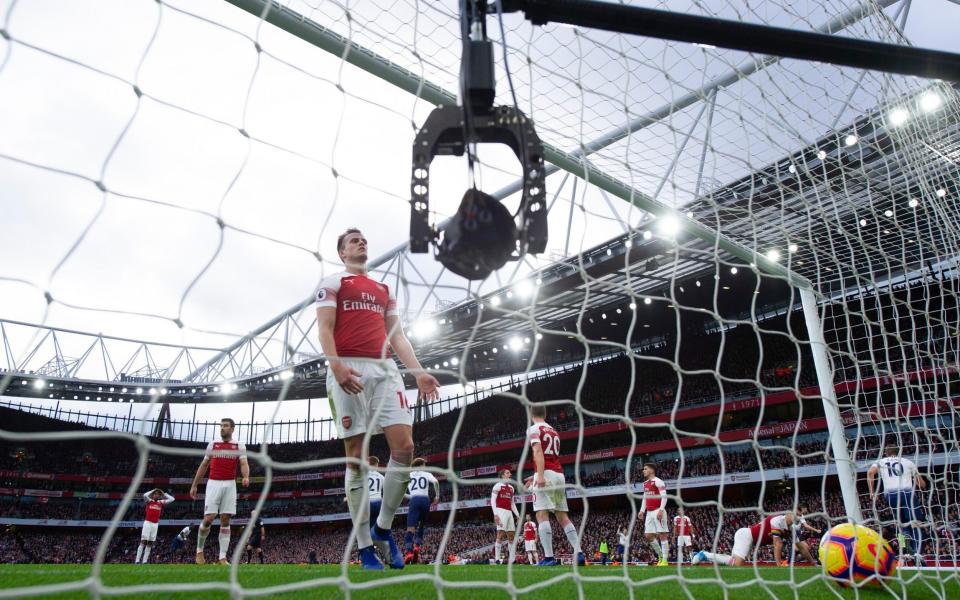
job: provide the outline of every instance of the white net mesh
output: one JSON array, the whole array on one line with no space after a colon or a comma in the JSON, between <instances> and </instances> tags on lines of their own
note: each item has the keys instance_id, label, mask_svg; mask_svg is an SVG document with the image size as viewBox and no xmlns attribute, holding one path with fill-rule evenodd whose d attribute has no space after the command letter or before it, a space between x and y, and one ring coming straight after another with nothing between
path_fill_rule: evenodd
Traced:
<instances>
[{"instance_id":1,"label":"white net mesh","mask_svg":"<svg viewBox=\"0 0 960 600\"><path fill-rule=\"evenodd\" d=\"M374 261L374 275L395 289L419 359L445 383L442 401L418 408L414 445L442 481L440 505L421 546L430 569L380 578L358 577L349 565L356 539L342 501L344 458L330 415L289 414L298 400L326 396L325 373L312 304L301 303L259 328L342 266L332 253L335 236L351 225L362 227L375 253L406 242L410 143L432 106L455 98L460 58L458 10L440 3L219 2L4 2L0 34L0 160L8 234L0 241L5 371L0 392L16 398L17 424L1 429L10 502L0 522L21 528L0 542L4 560L65 561L44 546L84 546L93 569L66 583L10 583L0 598L86 589L91 594L223 590L239 596L311 588L349 593L373 587L401 596L410 584L434 594L481 586L517 596L549 587L561 594L656 592L697 594L719 584L725 596L748 585L797 597L828 578L823 569L761 570L774 557L768 545L753 545L743 572L690 568L691 548L678 555L676 531L670 526L669 560L687 563L651 576L631 570L536 572L515 565L465 574L440 565L492 557L494 534L486 505L498 468L509 466L518 489L531 473L527 405L546 401L559 438L577 544L592 559L646 564L657 550L645 540L641 463L653 461L669 492L668 519L682 506L693 524L693 549L734 555L736 530L803 506L813 531L854 519L880 531L907 565L921 558L937 570L921 575L902 569L884 586L898 596L927 576L926 592L943 599L956 592L958 505L956 402L958 100L955 86L905 77L554 25L534 27L514 13L488 23L496 48L498 104L514 104L503 61L506 51L517 101L559 163L577 168L548 177L551 237L548 252L505 267L478 286L453 277L430 258L391 251ZM258 582L244 577L240 564L254 526L233 537L229 579L123 579L104 563L129 561L142 508L133 503L149 485L169 485L182 500L203 446L217 431L180 411L180 419L66 415L106 431L66 425L58 402L72 399L180 406L212 401L274 400L237 430L251 448L254 482L235 523L263 513L285 543L273 550L276 561L303 562L309 553L340 566ZM891 4L740 2L662 2L666 9L902 44L907 7ZM917 465L928 481L907 524L885 494L868 494L867 472L889 443ZM431 173L436 221L452 215L467 178L464 159L440 158ZM513 184L521 171L504 149L483 147L476 182L488 192ZM195 525L202 507L187 501L167 510L164 529ZM115 476L105 496L93 496L72 474ZM554 522L553 553L569 561L575 549ZM649 201L677 212L657 219L635 206ZM783 557L803 565L802 546L789 537ZM796 535L816 551L820 535L798 527ZM386 444L375 436L367 452L385 459ZM50 475L46 486L29 487L27 473ZM83 336L67 330L109 331L116 336ZM94 535L78 528L81 521L100 524ZM58 420L30 419L27 410Z\"/></svg>"}]
</instances>

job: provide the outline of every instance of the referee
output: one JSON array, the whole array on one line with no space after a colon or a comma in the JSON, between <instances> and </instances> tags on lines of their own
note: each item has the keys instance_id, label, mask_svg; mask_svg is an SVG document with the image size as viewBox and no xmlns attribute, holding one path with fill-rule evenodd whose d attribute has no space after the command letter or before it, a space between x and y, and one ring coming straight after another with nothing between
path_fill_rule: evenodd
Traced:
<instances>
[{"instance_id":1,"label":"referee","mask_svg":"<svg viewBox=\"0 0 960 600\"><path fill-rule=\"evenodd\" d=\"M253 530L246 546L246 562L251 563L253 554L258 555L260 564L264 564L264 556L262 546L263 541L265 541L265 529L261 517L258 515L253 525Z\"/></svg>"}]
</instances>

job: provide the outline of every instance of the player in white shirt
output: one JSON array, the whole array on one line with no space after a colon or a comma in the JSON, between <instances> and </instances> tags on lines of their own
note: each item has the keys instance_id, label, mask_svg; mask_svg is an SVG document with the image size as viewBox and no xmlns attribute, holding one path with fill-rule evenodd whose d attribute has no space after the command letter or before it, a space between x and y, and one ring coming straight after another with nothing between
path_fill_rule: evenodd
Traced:
<instances>
[{"instance_id":1,"label":"player in white shirt","mask_svg":"<svg viewBox=\"0 0 960 600\"><path fill-rule=\"evenodd\" d=\"M669 553L669 531L666 512L667 494L664 482L656 476L656 465L652 463L644 463L642 473L645 479L643 483L644 494L640 512L645 513L644 530L645 537L658 558L657 566L667 566Z\"/></svg>"},{"instance_id":2,"label":"player in white shirt","mask_svg":"<svg viewBox=\"0 0 960 600\"><path fill-rule=\"evenodd\" d=\"M536 473L532 478L534 493L533 505L537 517L540 540L544 550L544 559L537 564L541 566L554 566L560 564L554 557L553 546L553 536L549 516L552 511L561 526L579 565L585 565L585 558L581 550L577 529L569 518L568 513L564 474L559 460L560 452L560 439L553 427L546 423L546 407L542 404L534 404L529 407L532 424L527 431L527 439L531 446Z\"/></svg>"},{"instance_id":3,"label":"player in white shirt","mask_svg":"<svg viewBox=\"0 0 960 600\"><path fill-rule=\"evenodd\" d=\"M621 564L627 564L629 560L629 548L627 530L622 526L618 528L618 542L617 551Z\"/></svg>"},{"instance_id":4,"label":"player in white shirt","mask_svg":"<svg viewBox=\"0 0 960 600\"><path fill-rule=\"evenodd\" d=\"M419 563L419 557L424 537L424 527L430 511L439 503L439 482L433 474L424 470L412 470L410 474L407 493L409 500L407 519L407 530L405 536L405 547L404 564ZM418 457L413 460L410 465L414 468L426 466L426 460Z\"/></svg>"},{"instance_id":5,"label":"player in white shirt","mask_svg":"<svg viewBox=\"0 0 960 600\"><path fill-rule=\"evenodd\" d=\"M914 492L916 487L922 490L926 489L926 481L912 461L899 455L901 449L895 444L888 444L885 450L886 456L873 463L868 470L867 475L868 490L874 507L878 491L875 484L877 474L880 474L887 503L896 516L901 529L910 542L912 552L922 564L920 556L923 547L922 528L925 517L922 506L918 505Z\"/></svg>"},{"instance_id":6,"label":"player in white shirt","mask_svg":"<svg viewBox=\"0 0 960 600\"><path fill-rule=\"evenodd\" d=\"M692 524L689 518L684 513L683 507L678 507L677 514L674 518L673 523L673 534L676 540L677 548L677 559L678 563L683 563L684 548L689 548L691 553L693 553L693 535Z\"/></svg>"},{"instance_id":7,"label":"player in white shirt","mask_svg":"<svg viewBox=\"0 0 960 600\"><path fill-rule=\"evenodd\" d=\"M182 549L188 543L191 530L190 526L186 526L172 539L172 553L177 560Z\"/></svg>"},{"instance_id":8,"label":"player in white shirt","mask_svg":"<svg viewBox=\"0 0 960 600\"><path fill-rule=\"evenodd\" d=\"M511 564L515 561L515 546L514 539L516 527L516 520L519 516L514 500L515 492L514 488L509 482L512 475L510 469L503 469L500 473L501 481L493 486L490 499L490 503L494 518L496 529L496 538L494 547L496 564L501 564L501 546L504 535L508 538L508 559Z\"/></svg>"}]
</instances>

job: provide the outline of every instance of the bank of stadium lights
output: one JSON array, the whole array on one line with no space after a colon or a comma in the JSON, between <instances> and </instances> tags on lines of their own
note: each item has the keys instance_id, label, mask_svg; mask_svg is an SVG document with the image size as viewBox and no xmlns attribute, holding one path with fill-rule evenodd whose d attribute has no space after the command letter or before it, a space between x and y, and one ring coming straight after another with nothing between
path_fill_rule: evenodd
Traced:
<instances>
[{"instance_id":1,"label":"bank of stadium lights","mask_svg":"<svg viewBox=\"0 0 960 600\"><path fill-rule=\"evenodd\" d=\"M293 371L288 369L280 372L278 376L280 380L285 381L292 379L294 375Z\"/></svg>"}]
</instances>

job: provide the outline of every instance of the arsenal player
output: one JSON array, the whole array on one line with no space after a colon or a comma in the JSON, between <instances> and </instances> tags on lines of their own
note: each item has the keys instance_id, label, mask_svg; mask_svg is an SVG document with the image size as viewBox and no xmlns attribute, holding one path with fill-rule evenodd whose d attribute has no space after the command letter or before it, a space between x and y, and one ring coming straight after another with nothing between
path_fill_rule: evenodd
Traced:
<instances>
[{"instance_id":1,"label":"arsenal player","mask_svg":"<svg viewBox=\"0 0 960 600\"><path fill-rule=\"evenodd\" d=\"M223 418L221 422L221 441L211 441L207 447L206 454L198 468L190 489L190 497L196 501L199 483L209 467L210 471L204 494L204 517L198 529L198 537L196 559L196 564L204 564L204 545L215 517L220 515L219 546L219 564L227 564L226 556L231 538L230 519L236 512L236 469L239 461L243 487L249 486L249 466L246 455L246 446L232 440L236 423L230 418Z\"/></svg>"},{"instance_id":2,"label":"arsenal player","mask_svg":"<svg viewBox=\"0 0 960 600\"><path fill-rule=\"evenodd\" d=\"M673 534L675 537L677 545L677 560L679 564L683 562L684 547L689 548L692 553L693 549L693 542L692 524L689 518L684 513L683 507L678 507L677 514L674 518L673 523Z\"/></svg>"},{"instance_id":3,"label":"arsenal player","mask_svg":"<svg viewBox=\"0 0 960 600\"><path fill-rule=\"evenodd\" d=\"M327 388L334 420L345 447L345 455L349 460L345 474L345 487L348 506L355 528L360 558L364 569L381 570L383 566L373 549L373 542L386 542L389 548L389 563L392 568L403 569L404 557L390 532L395 514L407 490L414 447L412 435L412 413L406 399L403 381L390 351L415 375L420 396L428 400L437 399L439 382L423 370L402 330L395 296L388 285L367 277L367 241L358 229L349 229L338 237L337 250L346 270L324 279L319 285L316 296L316 309L320 344L328 361ZM371 529L367 493L367 477L360 470L364 436L369 431L371 435L383 432L391 452L384 476L380 513Z\"/></svg>"},{"instance_id":4,"label":"arsenal player","mask_svg":"<svg viewBox=\"0 0 960 600\"><path fill-rule=\"evenodd\" d=\"M534 495L533 506L536 513L541 544L544 550L544 559L537 564L541 566L554 566L560 563L554 558L552 530L549 515L553 513L562 527L579 565L585 564L585 558L581 550L576 528L569 518L565 488L565 477L559 460L560 452L560 438L556 431L546 421L546 407L542 404L534 404L529 407L532 424L527 431L527 438L531 446L536 471L533 480Z\"/></svg>"},{"instance_id":5,"label":"arsenal player","mask_svg":"<svg viewBox=\"0 0 960 600\"><path fill-rule=\"evenodd\" d=\"M509 480L512 474L510 469L503 469L500 473L501 481L495 484L492 489L490 501L496 528L496 537L494 549L496 563L501 564L501 545L505 534L508 539L508 559L511 564L515 561L515 549L514 538L516 526L516 519L519 515L514 502L514 495L515 491Z\"/></svg>"},{"instance_id":6,"label":"arsenal player","mask_svg":"<svg viewBox=\"0 0 960 600\"><path fill-rule=\"evenodd\" d=\"M537 553L537 525L534 523L530 514L526 514L523 530L524 542L525 550L528 564L532 565L536 564L538 560Z\"/></svg>"},{"instance_id":7,"label":"arsenal player","mask_svg":"<svg viewBox=\"0 0 960 600\"><path fill-rule=\"evenodd\" d=\"M145 517L142 528L141 541L137 551L135 563L146 564L148 560L157 535L158 523L162 512L163 506L174 501L173 496L159 489L154 489L146 492L143 496L146 503L145 508Z\"/></svg>"},{"instance_id":8,"label":"arsenal player","mask_svg":"<svg viewBox=\"0 0 960 600\"><path fill-rule=\"evenodd\" d=\"M668 530L666 508L667 496L665 484L656 474L656 465L652 463L644 463L642 471L645 480L643 484L644 494L640 512L645 512L644 533L646 538L658 557L657 566L667 566L669 553Z\"/></svg>"},{"instance_id":9,"label":"arsenal player","mask_svg":"<svg viewBox=\"0 0 960 600\"><path fill-rule=\"evenodd\" d=\"M780 564L782 560L782 536L790 534L795 521L792 513L770 515L758 524L738 529L735 534L732 555L719 554L701 551L694 556L691 562L695 565L705 561L709 561L721 565L739 566L743 565L751 553L751 549L772 543L776 564Z\"/></svg>"}]
</instances>

